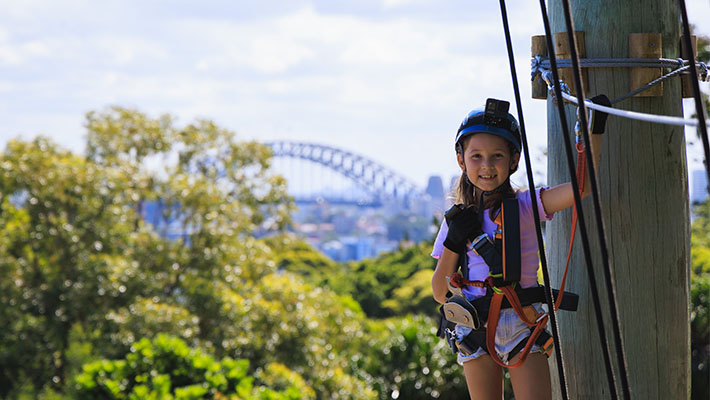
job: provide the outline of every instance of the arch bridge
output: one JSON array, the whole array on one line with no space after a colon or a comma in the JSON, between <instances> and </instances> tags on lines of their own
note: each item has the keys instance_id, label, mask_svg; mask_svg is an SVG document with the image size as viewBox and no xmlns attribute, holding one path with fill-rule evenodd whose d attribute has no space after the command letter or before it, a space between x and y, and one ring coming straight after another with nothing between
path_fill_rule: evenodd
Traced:
<instances>
[{"instance_id":1,"label":"arch bridge","mask_svg":"<svg viewBox=\"0 0 710 400\"><path fill-rule=\"evenodd\" d=\"M309 161L321 165L334 171L349 179L372 196L376 202L396 200L407 202L412 200L423 194L422 190L418 188L416 184L387 167L375 161L348 151L325 145L313 143L289 141L275 141L264 143L272 149L274 157L290 157Z\"/></svg>"}]
</instances>

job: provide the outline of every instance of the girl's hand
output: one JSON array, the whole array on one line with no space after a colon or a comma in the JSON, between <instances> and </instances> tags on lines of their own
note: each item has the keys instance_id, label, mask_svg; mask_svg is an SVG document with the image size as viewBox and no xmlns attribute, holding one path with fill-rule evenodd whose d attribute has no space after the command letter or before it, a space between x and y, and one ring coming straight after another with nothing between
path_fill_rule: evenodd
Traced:
<instances>
[{"instance_id":1,"label":"girl's hand","mask_svg":"<svg viewBox=\"0 0 710 400\"><path fill-rule=\"evenodd\" d=\"M454 253L460 253L466 251L466 244L473 239L480 229L477 212L471 207L467 207L458 212L449 220L447 220L448 228L448 233L443 245ZM460 204L453 207L462 207Z\"/></svg>"}]
</instances>

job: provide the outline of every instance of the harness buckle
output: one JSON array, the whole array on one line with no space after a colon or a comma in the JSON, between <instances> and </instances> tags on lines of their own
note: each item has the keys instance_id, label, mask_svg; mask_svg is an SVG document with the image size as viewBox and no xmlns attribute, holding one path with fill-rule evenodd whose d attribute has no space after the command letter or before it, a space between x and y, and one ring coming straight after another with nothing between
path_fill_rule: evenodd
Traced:
<instances>
[{"instance_id":1,"label":"harness buckle","mask_svg":"<svg viewBox=\"0 0 710 400\"><path fill-rule=\"evenodd\" d=\"M487 244L494 245L493 241L490 238L485 232L474 239L469 247L469 249L473 251L476 255L481 256L479 252L482 247Z\"/></svg>"},{"instance_id":2,"label":"harness buckle","mask_svg":"<svg viewBox=\"0 0 710 400\"><path fill-rule=\"evenodd\" d=\"M538 323L545 318L548 317L548 313L544 312L541 312L535 322L536 323Z\"/></svg>"}]
</instances>

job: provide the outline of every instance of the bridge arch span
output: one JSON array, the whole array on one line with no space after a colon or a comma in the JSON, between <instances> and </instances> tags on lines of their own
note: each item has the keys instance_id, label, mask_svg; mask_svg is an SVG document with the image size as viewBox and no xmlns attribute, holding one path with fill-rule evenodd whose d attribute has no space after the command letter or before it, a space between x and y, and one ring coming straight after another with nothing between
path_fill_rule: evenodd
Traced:
<instances>
[{"instance_id":1,"label":"bridge arch span","mask_svg":"<svg viewBox=\"0 0 710 400\"><path fill-rule=\"evenodd\" d=\"M331 169L348 178L379 200L390 199L399 199L410 200L423 194L422 190L410 180L387 167L375 161L349 151L321 144L291 141L276 141L264 143L271 148L274 157L289 157L301 159L316 163Z\"/></svg>"}]
</instances>

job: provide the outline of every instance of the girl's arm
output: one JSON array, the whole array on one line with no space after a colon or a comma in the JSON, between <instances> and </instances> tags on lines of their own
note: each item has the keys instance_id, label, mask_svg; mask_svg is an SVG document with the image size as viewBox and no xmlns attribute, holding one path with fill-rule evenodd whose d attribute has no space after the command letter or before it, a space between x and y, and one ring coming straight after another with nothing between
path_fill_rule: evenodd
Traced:
<instances>
[{"instance_id":1,"label":"girl's arm","mask_svg":"<svg viewBox=\"0 0 710 400\"><path fill-rule=\"evenodd\" d=\"M441 256L437 262L436 268L433 275L432 282L433 297L439 304L444 304L447 300L446 296L448 289L446 278L448 276L452 276L458 265L458 254L445 247Z\"/></svg>"},{"instance_id":2,"label":"girl's arm","mask_svg":"<svg viewBox=\"0 0 710 400\"><path fill-rule=\"evenodd\" d=\"M567 182L541 192L541 200L546 213L551 214L569 207L574 204L574 194L572 184ZM602 134L591 134L592 147L591 148L594 160L595 173L597 171L600 159ZM590 174L586 171L584 183L584 189L582 194L582 198L586 197L591 191Z\"/></svg>"}]
</instances>

